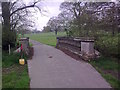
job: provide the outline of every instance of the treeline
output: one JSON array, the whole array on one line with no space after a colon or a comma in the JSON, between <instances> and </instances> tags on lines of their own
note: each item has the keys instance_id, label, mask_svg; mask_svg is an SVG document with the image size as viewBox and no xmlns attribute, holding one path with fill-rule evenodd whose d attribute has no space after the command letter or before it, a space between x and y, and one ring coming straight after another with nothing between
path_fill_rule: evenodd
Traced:
<instances>
[{"instance_id":1,"label":"treeline","mask_svg":"<svg viewBox=\"0 0 120 90\"><path fill-rule=\"evenodd\" d=\"M60 6L61 13L56 17L52 17L48 22L46 27L44 27L44 30L47 31L56 31L54 30L63 31L67 31L70 36L91 36L91 35L95 36L100 33L111 33L113 36L119 32L120 32L120 27L119 23L120 17L119 12L120 6L120 2L63 2Z\"/></svg>"},{"instance_id":2,"label":"treeline","mask_svg":"<svg viewBox=\"0 0 120 90\"><path fill-rule=\"evenodd\" d=\"M60 6L61 13L56 17L52 17L48 22L46 28L45 26L44 30L49 31L65 31L68 36L75 37L94 37L95 39L95 48L99 51L104 55L111 56L119 57L120 55L118 49L120 46L118 39L118 37L120 37L120 1L115 0L117 1L115 2L63 2Z\"/></svg>"}]
</instances>

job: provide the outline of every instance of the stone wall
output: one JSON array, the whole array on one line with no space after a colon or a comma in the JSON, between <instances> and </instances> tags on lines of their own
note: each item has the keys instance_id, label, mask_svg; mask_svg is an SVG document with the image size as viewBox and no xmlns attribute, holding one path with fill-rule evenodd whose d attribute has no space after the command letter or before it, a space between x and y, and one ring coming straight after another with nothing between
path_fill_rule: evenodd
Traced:
<instances>
[{"instance_id":1,"label":"stone wall","mask_svg":"<svg viewBox=\"0 0 120 90\"><path fill-rule=\"evenodd\" d=\"M23 47L23 51L28 55L29 55L29 37L25 38L21 38L19 41L19 43L21 43Z\"/></svg>"},{"instance_id":2,"label":"stone wall","mask_svg":"<svg viewBox=\"0 0 120 90\"><path fill-rule=\"evenodd\" d=\"M81 42L78 40L74 40L74 38L61 37L57 37L57 45L55 46L60 47L71 50L72 51L80 53L81 46Z\"/></svg>"},{"instance_id":3,"label":"stone wall","mask_svg":"<svg viewBox=\"0 0 120 90\"><path fill-rule=\"evenodd\" d=\"M56 47L61 48L67 49L68 50L82 57L82 59L86 60L90 60L91 58L95 58L95 54L94 43L94 38L92 38L86 37L88 38L84 37L75 38L63 37L57 37L57 42Z\"/></svg>"}]
</instances>

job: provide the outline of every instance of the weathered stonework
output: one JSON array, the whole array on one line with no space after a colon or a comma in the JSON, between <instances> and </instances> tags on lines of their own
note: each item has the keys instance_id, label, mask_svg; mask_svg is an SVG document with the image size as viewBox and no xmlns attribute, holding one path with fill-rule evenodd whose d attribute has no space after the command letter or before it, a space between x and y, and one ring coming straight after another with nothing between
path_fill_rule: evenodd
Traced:
<instances>
[{"instance_id":1,"label":"weathered stonework","mask_svg":"<svg viewBox=\"0 0 120 90\"><path fill-rule=\"evenodd\" d=\"M25 38L21 38L19 41L19 43L21 43L23 47L23 51L28 55L29 55L29 37Z\"/></svg>"},{"instance_id":2,"label":"weathered stonework","mask_svg":"<svg viewBox=\"0 0 120 90\"><path fill-rule=\"evenodd\" d=\"M87 37L75 38L61 37L57 37L57 42L56 47L58 47L66 49L73 52L73 53L77 53L82 59L86 60L90 60L91 58L95 58L96 56L96 50L94 48L94 39L92 38L87 38L89 37L85 38Z\"/></svg>"},{"instance_id":3,"label":"weathered stonework","mask_svg":"<svg viewBox=\"0 0 120 90\"><path fill-rule=\"evenodd\" d=\"M81 42L81 51L82 57L86 60L96 57L95 56L94 44L94 40L84 40L82 41Z\"/></svg>"}]
</instances>

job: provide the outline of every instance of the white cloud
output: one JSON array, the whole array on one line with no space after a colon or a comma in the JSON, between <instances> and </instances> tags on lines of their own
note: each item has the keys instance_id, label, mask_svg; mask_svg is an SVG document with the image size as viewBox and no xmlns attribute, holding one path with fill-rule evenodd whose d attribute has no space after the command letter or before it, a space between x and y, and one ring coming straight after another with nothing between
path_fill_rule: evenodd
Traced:
<instances>
[{"instance_id":1,"label":"white cloud","mask_svg":"<svg viewBox=\"0 0 120 90\"><path fill-rule=\"evenodd\" d=\"M34 20L36 24L35 28L37 28L39 30L43 29L44 25L45 27L48 21L51 17L56 16L60 13L59 8L60 4L65 0L43 0L38 4L37 5L39 6L43 9L47 11L47 13L45 13L46 16L41 15L39 11L37 10L36 14L34 14L34 17L37 17L35 18L37 19L33 18L35 19ZM31 1L33 0L25 0L23 1L27 4Z\"/></svg>"}]
</instances>

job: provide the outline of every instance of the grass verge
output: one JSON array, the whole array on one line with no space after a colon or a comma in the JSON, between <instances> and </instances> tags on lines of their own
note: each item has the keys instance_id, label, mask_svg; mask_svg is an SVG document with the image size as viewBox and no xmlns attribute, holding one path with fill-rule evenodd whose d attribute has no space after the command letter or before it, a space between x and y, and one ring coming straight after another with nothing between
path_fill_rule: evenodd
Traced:
<instances>
[{"instance_id":1,"label":"grass verge","mask_svg":"<svg viewBox=\"0 0 120 90\"><path fill-rule=\"evenodd\" d=\"M120 86L119 87L120 83L120 80L118 78L118 74L119 72L118 71L120 70L119 66L120 68L120 66L117 61L118 60L114 58L110 58L102 56L102 57L99 58L90 62L91 65L92 63L92 67L93 65L100 74L101 72L101 75L105 78L107 82L109 82L112 87L115 88L119 88Z\"/></svg>"},{"instance_id":2,"label":"grass verge","mask_svg":"<svg viewBox=\"0 0 120 90\"><path fill-rule=\"evenodd\" d=\"M22 66L18 65L14 65L10 67L9 66L9 70L8 68L3 68L3 73L2 80L3 81L2 84L3 82L2 86L3 84L2 88L29 88L29 79L28 74L27 65Z\"/></svg>"},{"instance_id":3,"label":"grass verge","mask_svg":"<svg viewBox=\"0 0 120 90\"><path fill-rule=\"evenodd\" d=\"M2 87L3 89L8 88L29 88L29 82L28 69L27 64L23 65L19 65L18 61L19 63L20 54L14 54L8 55L5 51L2 56L3 58L2 62L3 60L2 71ZM27 58L28 57L24 56L25 60L27 60Z\"/></svg>"}]
</instances>

